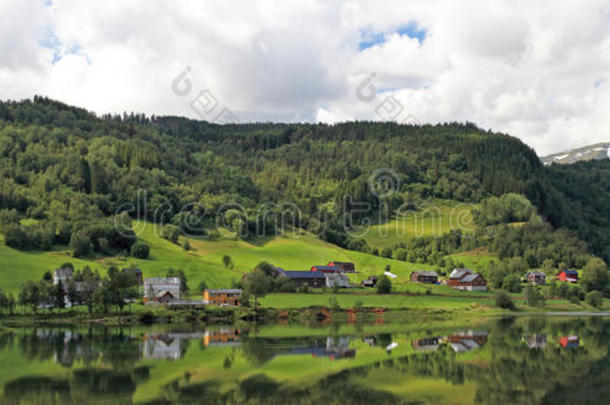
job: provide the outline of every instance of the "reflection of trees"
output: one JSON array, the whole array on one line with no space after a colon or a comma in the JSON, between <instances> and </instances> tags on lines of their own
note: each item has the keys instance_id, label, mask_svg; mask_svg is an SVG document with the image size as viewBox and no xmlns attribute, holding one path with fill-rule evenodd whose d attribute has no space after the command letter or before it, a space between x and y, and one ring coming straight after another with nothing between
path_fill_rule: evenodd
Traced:
<instances>
[{"instance_id":1,"label":"reflection of trees","mask_svg":"<svg viewBox=\"0 0 610 405\"><path fill-rule=\"evenodd\" d=\"M25 377L5 383L3 403L22 403L55 404L80 403L84 404L97 403L131 404L136 385L131 374L108 369L85 368L73 372L71 376L64 379L47 377Z\"/></svg>"}]
</instances>

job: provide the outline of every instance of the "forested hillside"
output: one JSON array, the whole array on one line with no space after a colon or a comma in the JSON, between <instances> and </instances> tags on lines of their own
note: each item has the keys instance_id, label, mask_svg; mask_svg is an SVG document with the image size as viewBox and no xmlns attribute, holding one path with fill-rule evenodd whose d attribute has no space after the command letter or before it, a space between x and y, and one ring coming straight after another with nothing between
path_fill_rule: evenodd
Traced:
<instances>
[{"instance_id":1,"label":"forested hillside","mask_svg":"<svg viewBox=\"0 0 610 405\"><path fill-rule=\"evenodd\" d=\"M327 241L346 248L380 254L377 248L348 232L367 218L376 216L382 210L391 218L404 207L415 211L421 202L439 199L476 204L512 204L512 200L489 200L509 193L525 195L543 218L548 218L552 224L573 230L598 254L609 260L608 238L608 165L598 161L571 167L543 167L534 151L515 138L481 130L471 123L414 126L389 123L355 122L334 125L257 123L223 126L175 117L148 117L137 114L98 117L84 110L38 96L33 100L0 103L0 224L7 245L20 249L50 250L55 245L69 245L75 256L124 253L144 256L148 253L133 247L138 238L131 228L130 217L162 223L166 239L177 239L177 234L204 235L220 225L235 231L243 240L276 233L288 210L291 226L307 230ZM476 219L481 229L475 237L458 243L455 236L400 241L391 250L394 257L398 249L417 251L411 259L438 264L444 254L486 244L502 257L531 255L530 265L538 267L553 253L556 267L560 262L581 266L588 248L568 233L556 233L529 212L525 215L509 216L498 222L483 216ZM518 228L505 228L500 225L519 220L526 225ZM545 252L550 242L556 241L561 252ZM595 197L586 191L591 183L599 193ZM534 244L527 235L544 233ZM509 239L512 246L504 246L498 235ZM491 236L484 229L490 226L498 227Z\"/></svg>"}]
</instances>

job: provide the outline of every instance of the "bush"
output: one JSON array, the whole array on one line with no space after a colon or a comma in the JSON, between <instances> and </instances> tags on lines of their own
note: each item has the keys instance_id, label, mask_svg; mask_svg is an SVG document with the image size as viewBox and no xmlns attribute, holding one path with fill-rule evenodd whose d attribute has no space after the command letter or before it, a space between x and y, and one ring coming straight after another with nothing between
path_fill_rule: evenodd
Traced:
<instances>
[{"instance_id":1,"label":"bush","mask_svg":"<svg viewBox=\"0 0 610 405\"><path fill-rule=\"evenodd\" d=\"M88 235L82 231L78 231L80 232L73 233L70 240L70 248L72 249L74 257L82 257L87 255L92 251L92 246Z\"/></svg>"},{"instance_id":2,"label":"bush","mask_svg":"<svg viewBox=\"0 0 610 405\"><path fill-rule=\"evenodd\" d=\"M504 291L499 290L495 294L495 306L500 308L513 310L515 309L515 305L512 299L509 294Z\"/></svg>"},{"instance_id":3,"label":"bush","mask_svg":"<svg viewBox=\"0 0 610 405\"><path fill-rule=\"evenodd\" d=\"M143 242L136 242L131 248L131 255L136 258L142 259L146 259L149 257L150 249L149 245Z\"/></svg>"},{"instance_id":4,"label":"bush","mask_svg":"<svg viewBox=\"0 0 610 405\"><path fill-rule=\"evenodd\" d=\"M164 225L161 231L161 237L173 243L177 243L181 232L180 228L178 226L170 224L166 224L168 225Z\"/></svg>"},{"instance_id":5,"label":"bush","mask_svg":"<svg viewBox=\"0 0 610 405\"><path fill-rule=\"evenodd\" d=\"M392 256L392 249L389 247L385 247L387 248L383 248L381 252L381 256L385 258L391 258Z\"/></svg>"},{"instance_id":6,"label":"bush","mask_svg":"<svg viewBox=\"0 0 610 405\"><path fill-rule=\"evenodd\" d=\"M580 302L580 297L579 299L578 295L571 295L569 298L569 302L575 304L579 304Z\"/></svg>"},{"instance_id":7,"label":"bush","mask_svg":"<svg viewBox=\"0 0 610 405\"><path fill-rule=\"evenodd\" d=\"M603 302L603 296L601 292L599 291L593 290L595 291L590 291L586 296L586 303L596 308L600 308L602 306Z\"/></svg>"},{"instance_id":8,"label":"bush","mask_svg":"<svg viewBox=\"0 0 610 405\"><path fill-rule=\"evenodd\" d=\"M392 289L392 286L391 281L387 276L383 275L379 278L377 285L377 293L380 294L390 294Z\"/></svg>"}]
</instances>

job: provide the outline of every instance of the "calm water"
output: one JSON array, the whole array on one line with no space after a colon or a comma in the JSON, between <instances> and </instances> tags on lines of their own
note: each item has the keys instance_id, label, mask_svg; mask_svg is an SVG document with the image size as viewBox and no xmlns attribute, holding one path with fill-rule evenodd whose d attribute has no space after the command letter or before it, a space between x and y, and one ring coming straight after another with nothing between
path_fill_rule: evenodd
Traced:
<instances>
[{"instance_id":1,"label":"calm water","mask_svg":"<svg viewBox=\"0 0 610 405\"><path fill-rule=\"evenodd\" d=\"M0 403L71 404L102 403L155 403L252 404L265 403L334 404L431 403L462 404L466 403L507 404L610 403L610 318L554 318L536 317L495 320L471 326L434 327L430 325L335 325L315 327L296 326L224 326L193 330L180 329L56 328L23 328L0 334Z\"/></svg>"}]
</instances>

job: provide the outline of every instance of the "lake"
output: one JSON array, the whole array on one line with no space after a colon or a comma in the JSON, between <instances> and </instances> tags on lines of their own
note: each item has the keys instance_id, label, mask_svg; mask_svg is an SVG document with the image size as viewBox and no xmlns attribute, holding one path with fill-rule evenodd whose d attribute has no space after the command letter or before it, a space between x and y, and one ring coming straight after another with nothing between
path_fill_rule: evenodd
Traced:
<instances>
[{"instance_id":1,"label":"lake","mask_svg":"<svg viewBox=\"0 0 610 405\"><path fill-rule=\"evenodd\" d=\"M411 324L369 323L313 325L231 325L190 328L170 326L120 328L100 327L57 328L43 327L13 328L0 334L0 404L127 404L131 403L276 404L415 404L549 404L608 403L610 396L610 319L601 317L538 317L496 318L473 322L418 322Z\"/></svg>"}]
</instances>

